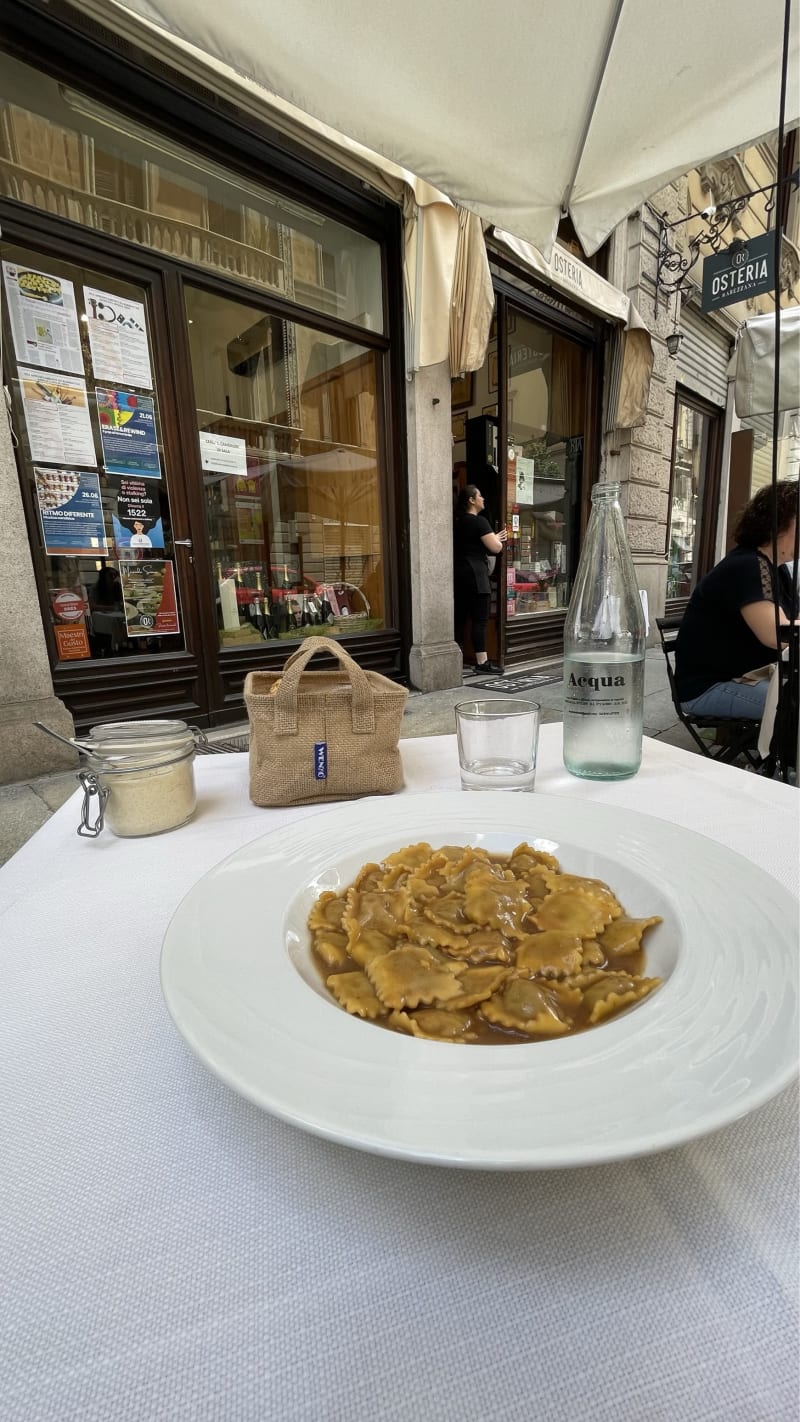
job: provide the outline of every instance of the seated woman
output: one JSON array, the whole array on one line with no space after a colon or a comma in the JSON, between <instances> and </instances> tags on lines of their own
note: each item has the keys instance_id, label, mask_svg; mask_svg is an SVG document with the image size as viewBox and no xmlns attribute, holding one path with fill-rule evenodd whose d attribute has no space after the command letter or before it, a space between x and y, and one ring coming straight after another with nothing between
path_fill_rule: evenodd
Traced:
<instances>
[{"instance_id":1,"label":"seated woman","mask_svg":"<svg viewBox=\"0 0 800 1422\"><path fill-rule=\"evenodd\" d=\"M723 719L761 719L769 681L741 682L739 678L778 659L774 602L779 602L779 620L784 625L797 616L797 607L792 605L792 582L783 564L793 557L798 504L798 482L782 481L777 484L777 568L772 562L773 486L762 487L745 508L735 528L735 548L702 579L692 594L677 637L675 679L682 708L689 713Z\"/></svg>"}]
</instances>

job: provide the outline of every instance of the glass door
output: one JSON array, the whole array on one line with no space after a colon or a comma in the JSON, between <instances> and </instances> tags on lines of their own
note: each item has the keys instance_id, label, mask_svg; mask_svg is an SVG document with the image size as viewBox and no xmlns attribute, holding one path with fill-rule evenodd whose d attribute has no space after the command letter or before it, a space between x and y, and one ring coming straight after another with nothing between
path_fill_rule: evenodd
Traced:
<instances>
[{"instance_id":1,"label":"glass door","mask_svg":"<svg viewBox=\"0 0 800 1422\"><path fill-rule=\"evenodd\" d=\"M201 718L208 710L202 659L194 633L195 571L187 524L184 476L174 432L174 395L158 374L165 356L155 331L166 326L158 280L129 280L123 263L114 272L52 255L47 250L8 241L1 244L3 292L5 379L10 388L17 458L57 694L63 694L80 724L136 711L147 684L150 715L177 709Z\"/></svg>"},{"instance_id":2,"label":"glass door","mask_svg":"<svg viewBox=\"0 0 800 1422\"><path fill-rule=\"evenodd\" d=\"M548 329L507 304L506 504L509 530L506 617L529 619L567 606L578 555L579 517L586 431L589 358L587 350L576 341Z\"/></svg>"}]
</instances>

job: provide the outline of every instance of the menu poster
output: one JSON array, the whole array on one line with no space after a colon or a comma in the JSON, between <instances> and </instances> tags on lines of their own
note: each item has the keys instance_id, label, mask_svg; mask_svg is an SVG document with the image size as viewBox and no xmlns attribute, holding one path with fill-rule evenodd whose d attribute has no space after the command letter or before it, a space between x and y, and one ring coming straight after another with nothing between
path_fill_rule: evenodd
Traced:
<instances>
[{"instance_id":1,"label":"menu poster","mask_svg":"<svg viewBox=\"0 0 800 1422\"><path fill-rule=\"evenodd\" d=\"M63 661L88 659L91 655L85 620L87 609L82 590L78 584L74 587L60 587L53 589L50 595L54 636L59 659Z\"/></svg>"},{"instance_id":2,"label":"menu poster","mask_svg":"<svg viewBox=\"0 0 800 1422\"><path fill-rule=\"evenodd\" d=\"M122 585L126 623L129 636L175 635L180 633L173 565L169 560L147 560L138 562L120 562L119 568Z\"/></svg>"},{"instance_id":3,"label":"menu poster","mask_svg":"<svg viewBox=\"0 0 800 1422\"><path fill-rule=\"evenodd\" d=\"M18 371L32 462L96 467L97 463L85 381L79 377L42 372L19 365Z\"/></svg>"},{"instance_id":4,"label":"menu poster","mask_svg":"<svg viewBox=\"0 0 800 1422\"><path fill-rule=\"evenodd\" d=\"M160 479L161 470L157 439L153 398L113 389L99 389L95 391L104 464L108 474L137 476L141 478Z\"/></svg>"},{"instance_id":5,"label":"menu poster","mask_svg":"<svg viewBox=\"0 0 800 1422\"><path fill-rule=\"evenodd\" d=\"M533 458L518 456L516 460L515 475L515 497L514 502L518 504L531 504L533 500L534 476L535 462Z\"/></svg>"},{"instance_id":6,"label":"menu poster","mask_svg":"<svg viewBox=\"0 0 800 1422\"><path fill-rule=\"evenodd\" d=\"M246 440L204 431L199 431L201 466L204 471L235 475L243 477L247 477Z\"/></svg>"},{"instance_id":7,"label":"menu poster","mask_svg":"<svg viewBox=\"0 0 800 1422\"><path fill-rule=\"evenodd\" d=\"M239 543L262 545L264 541L263 514L260 503L254 501L236 499L237 534Z\"/></svg>"},{"instance_id":8,"label":"menu poster","mask_svg":"<svg viewBox=\"0 0 800 1422\"><path fill-rule=\"evenodd\" d=\"M15 353L19 362L50 369L83 372L83 359L73 283L67 279L9 262L2 262Z\"/></svg>"},{"instance_id":9,"label":"menu poster","mask_svg":"<svg viewBox=\"0 0 800 1422\"><path fill-rule=\"evenodd\" d=\"M112 498L112 519L115 548L119 555L132 550L164 550L164 540L158 488L150 481L140 478L109 476L108 483Z\"/></svg>"},{"instance_id":10,"label":"menu poster","mask_svg":"<svg viewBox=\"0 0 800 1422\"><path fill-rule=\"evenodd\" d=\"M83 291L93 370L96 379L151 389L153 385L147 334L144 304L90 287L84 287Z\"/></svg>"},{"instance_id":11,"label":"menu poster","mask_svg":"<svg viewBox=\"0 0 800 1422\"><path fill-rule=\"evenodd\" d=\"M238 542L249 544L263 544L264 534L262 509L260 495L260 480L256 477L248 478L236 477L229 481L233 490L233 505L236 515Z\"/></svg>"},{"instance_id":12,"label":"menu poster","mask_svg":"<svg viewBox=\"0 0 800 1422\"><path fill-rule=\"evenodd\" d=\"M56 468L35 467L34 474L45 548L48 555L79 556L91 556L107 550L98 473Z\"/></svg>"}]
</instances>

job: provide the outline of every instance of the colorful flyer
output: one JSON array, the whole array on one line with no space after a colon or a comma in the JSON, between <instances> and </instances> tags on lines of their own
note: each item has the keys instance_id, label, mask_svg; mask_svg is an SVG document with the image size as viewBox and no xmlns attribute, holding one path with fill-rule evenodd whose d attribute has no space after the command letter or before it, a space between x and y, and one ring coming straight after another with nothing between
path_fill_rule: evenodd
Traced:
<instances>
[{"instance_id":1,"label":"colorful flyer","mask_svg":"<svg viewBox=\"0 0 800 1422\"><path fill-rule=\"evenodd\" d=\"M47 555L88 556L107 551L99 478L97 473L57 468L44 468L35 466L34 474L45 548Z\"/></svg>"},{"instance_id":2,"label":"colorful flyer","mask_svg":"<svg viewBox=\"0 0 800 1422\"><path fill-rule=\"evenodd\" d=\"M112 499L112 516L114 543L118 555L137 550L164 550L164 540L158 487L149 480L124 476L108 476L108 483Z\"/></svg>"},{"instance_id":3,"label":"colorful flyer","mask_svg":"<svg viewBox=\"0 0 800 1422\"><path fill-rule=\"evenodd\" d=\"M54 636L59 659L63 661L89 659L91 654L85 620L87 608L82 589L77 587L60 587L53 589L50 595Z\"/></svg>"},{"instance_id":4,"label":"colorful flyer","mask_svg":"<svg viewBox=\"0 0 800 1422\"><path fill-rule=\"evenodd\" d=\"M96 380L116 382L152 390L153 384L147 333L145 308L143 304L90 287L84 287L83 292L93 371Z\"/></svg>"},{"instance_id":5,"label":"colorful flyer","mask_svg":"<svg viewBox=\"0 0 800 1422\"><path fill-rule=\"evenodd\" d=\"M18 372L31 458L34 463L97 467L97 462L85 380L79 377L40 371L19 365Z\"/></svg>"},{"instance_id":6,"label":"colorful flyer","mask_svg":"<svg viewBox=\"0 0 800 1422\"><path fill-rule=\"evenodd\" d=\"M129 636L178 635L180 630L173 565L169 560L147 560L138 562L120 562L119 567L122 585L126 623Z\"/></svg>"},{"instance_id":7,"label":"colorful flyer","mask_svg":"<svg viewBox=\"0 0 800 1422\"><path fill-rule=\"evenodd\" d=\"M73 283L67 279L11 262L2 262L15 353L19 362L48 369L82 372L84 367Z\"/></svg>"},{"instance_id":8,"label":"colorful flyer","mask_svg":"<svg viewBox=\"0 0 800 1422\"><path fill-rule=\"evenodd\" d=\"M147 479L161 479L161 468L158 448L153 398L113 389L99 389L95 391L105 470L110 474L136 476Z\"/></svg>"},{"instance_id":9,"label":"colorful flyer","mask_svg":"<svg viewBox=\"0 0 800 1422\"><path fill-rule=\"evenodd\" d=\"M204 471L247 477L246 440L205 431L199 431L201 465Z\"/></svg>"}]
</instances>

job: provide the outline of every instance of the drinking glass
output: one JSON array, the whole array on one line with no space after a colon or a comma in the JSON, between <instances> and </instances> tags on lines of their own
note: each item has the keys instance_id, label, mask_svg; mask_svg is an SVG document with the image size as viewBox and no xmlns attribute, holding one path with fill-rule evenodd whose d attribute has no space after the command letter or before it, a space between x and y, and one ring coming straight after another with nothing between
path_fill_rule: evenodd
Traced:
<instances>
[{"instance_id":1,"label":"drinking glass","mask_svg":"<svg viewBox=\"0 0 800 1422\"><path fill-rule=\"evenodd\" d=\"M460 702L455 708L456 724L462 789L472 791L499 790L532 792L534 787L540 715L540 703L519 698L509 699L493 699Z\"/></svg>"}]
</instances>

